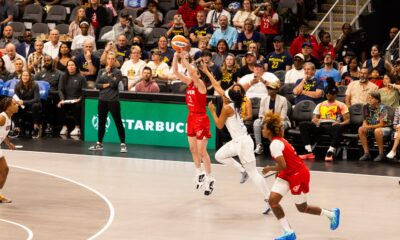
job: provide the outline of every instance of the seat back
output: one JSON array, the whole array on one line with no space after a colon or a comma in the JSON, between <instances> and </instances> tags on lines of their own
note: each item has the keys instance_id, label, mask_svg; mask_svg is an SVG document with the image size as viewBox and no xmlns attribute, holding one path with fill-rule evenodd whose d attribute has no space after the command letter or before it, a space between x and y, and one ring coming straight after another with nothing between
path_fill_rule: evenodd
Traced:
<instances>
[{"instance_id":1,"label":"seat back","mask_svg":"<svg viewBox=\"0 0 400 240\"><path fill-rule=\"evenodd\" d=\"M167 32L167 30L163 28L153 28L151 33L149 37L148 36L147 44L152 45L156 44L161 36L165 36Z\"/></svg>"},{"instance_id":2,"label":"seat back","mask_svg":"<svg viewBox=\"0 0 400 240\"><path fill-rule=\"evenodd\" d=\"M170 27L170 23L173 19L174 15L176 15L177 11L178 10L173 9L171 10L169 10L166 14L164 18L163 24L162 27L166 29L169 29Z\"/></svg>"},{"instance_id":3,"label":"seat back","mask_svg":"<svg viewBox=\"0 0 400 240\"><path fill-rule=\"evenodd\" d=\"M38 22L42 22L43 12L41 5L34 4L30 4L25 7L24 14L22 20L27 21Z\"/></svg>"},{"instance_id":4,"label":"seat back","mask_svg":"<svg viewBox=\"0 0 400 240\"><path fill-rule=\"evenodd\" d=\"M338 86L338 91L339 89L337 96L336 95L336 100L340 101L344 103L345 103L345 98L346 98L345 94L347 89L347 86L343 85L339 85L341 86Z\"/></svg>"},{"instance_id":5,"label":"seat back","mask_svg":"<svg viewBox=\"0 0 400 240\"><path fill-rule=\"evenodd\" d=\"M278 70L280 71L275 71L274 73L276 76L280 81L281 85L284 85L285 75L286 75L286 71L282 70Z\"/></svg>"},{"instance_id":6,"label":"seat back","mask_svg":"<svg viewBox=\"0 0 400 240\"><path fill-rule=\"evenodd\" d=\"M260 106L261 100L261 98L254 97L254 98L249 99L251 100L252 108L252 119L257 119L259 115Z\"/></svg>"},{"instance_id":7,"label":"seat back","mask_svg":"<svg viewBox=\"0 0 400 240\"><path fill-rule=\"evenodd\" d=\"M172 84L171 88L171 92L174 93L181 93L181 94L186 92L187 86L185 83L181 82L176 82Z\"/></svg>"},{"instance_id":8,"label":"seat back","mask_svg":"<svg viewBox=\"0 0 400 240\"><path fill-rule=\"evenodd\" d=\"M294 104L294 100L295 98L293 94L293 90L295 86L295 84L285 84L280 88L279 93L279 94L285 97L288 101L289 102L293 105Z\"/></svg>"},{"instance_id":9,"label":"seat back","mask_svg":"<svg viewBox=\"0 0 400 240\"><path fill-rule=\"evenodd\" d=\"M78 9L82 7L78 6L76 7L72 10L72 11L70 15L68 23L69 21L69 23L73 21L74 21L77 14Z\"/></svg>"},{"instance_id":10,"label":"seat back","mask_svg":"<svg viewBox=\"0 0 400 240\"><path fill-rule=\"evenodd\" d=\"M16 39L17 38L23 35L23 34L25 30L25 25L21 22L9 22L7 25L11 26L13 29L13 35Z\"/></svg>"},{"instance_id":11,"label":"seat back","mask_svg":"<svg viewBox=\"0 0 400 240\"><path fill-rule=\"evenodd\" d=\"M355 104L350 106L349 108L350 122L351 128L354 127L360 127L358 126L362 125L363 119L363 107L364 105L360 103L361 104Z\"/></svg>"},{"instance_id":12,"label":"seat back","mask_svg":"<svg viewBox=\"0 0 400 240\"><path fill-rule=\"evenodd\" d=\"M59 5L56 5L52 6L47 14L46 19L47 22L65 22L67 14L66 9L64 6Z\"/></svg>"},{"instance_id":13,"label":"seat back","mask_svg":"<svg viewBox=\"0 0 400 240\"><path fill-rule=\"evenodd\" d=\"M314 108L315 110L316 105L313 101L309 100L303 100L295 105L292 115L292 119L297 123L304 121L311 121L313 114Z\"/></svg>"},{"instance_id":14,"label":"seat back","mask_svg":"<svg viewBox=\"0 0 400 240\"><path fill-rule=\"evenodd\" d=\"M99 41L103 41L101 40L100 40L104 34L105 34L111 31L113 27L114 26L105 26L101 29L98 39Z\"/></svg>"},{"instance_id":15,"label":"seat back","mask_svg":"<svg viewBox=\"0 0 400 240\"><path fill-rule=\"evenodd\" d=\"M59 25L55 25L57 26L54 28L58 30L60 34L68 34L69 30L69 25L65 24L57 24Z\"/></svg>"}]
</instances>

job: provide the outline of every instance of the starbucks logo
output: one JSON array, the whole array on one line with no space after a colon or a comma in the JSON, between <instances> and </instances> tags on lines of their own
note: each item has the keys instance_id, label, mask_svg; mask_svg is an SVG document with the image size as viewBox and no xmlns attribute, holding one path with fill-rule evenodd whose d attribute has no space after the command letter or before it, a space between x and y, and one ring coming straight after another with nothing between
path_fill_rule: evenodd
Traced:
<instances>
[{"instance_id":1,"label":"starbucks logo","mask_svg":"<svg viewBox=\"0 0 400 240\"><path fill-rule=\"evenodd\" d=\"M98 129L98 115L94 115L93 117L92 115L92 123L93 129L94 127L97 131ZM110 125L110 119L111 118L107 117L106 124L106 131L107 131Z\"/></svg>"}]
</instances>

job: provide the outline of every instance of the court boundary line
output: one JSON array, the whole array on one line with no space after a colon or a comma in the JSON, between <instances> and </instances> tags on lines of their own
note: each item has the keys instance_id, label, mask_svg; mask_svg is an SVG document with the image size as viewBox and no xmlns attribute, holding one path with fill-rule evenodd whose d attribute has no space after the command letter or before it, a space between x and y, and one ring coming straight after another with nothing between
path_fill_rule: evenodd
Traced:
<instances>
[{"instance_id":1,"label":"court boundary line","mask_svg":"<svg viewBox=\"0 0 400 240\"><path fill-rule=\"evenodd\" d=\"M63 154L79 156L96 157L96 158L100 157L104 158L121 159L121 158L129 160L146 160L157 161L161 161L165 162L166 161L173 163L179 162L184 163L193 164L193 162L191 161L175 161L171 160L155 159L140 158L124 157L112 156L96 155L69 153L44 152L42 151L22 150L12 150L4 149L2 150L6 152L9 151L28 152L32 153L59 154ZM396 179L400 178L400 176L395 176L377 175L373 175L357 173L352 173L336 172L326 171L310 170L310 172L324 173L335 174L349 175L366 176L370 177L371 176L377 177L392 178L396 178ZM212 163L212 165L221 165L223 164L216 163ZM257 167L259 169L264 167Z\"/></svg>"},{"instance_id":2,"label":"court boundary line","mask_svg":"<svg viewBox=\"0 0 400 240\"><path fill-rule=\"evenodd\" d=\"M109 209L109 217L106 224L97 232L92 236L87 239L91 240L96 238L106 231L111 225L115 217L115 210L110 200L102 194L96 190L84 184L68 178L55 174L40 170L24 167L19 166L10 164L9 166L15 168L24 170L38 173L43 174L57 178L64 180L71 183L75 184L88 190L99 196L107 205ZM46 152L41 152L44 153Z\"/></svg>"},{"instance_id":3,"label":"court boundary line","mask_svg":"<svg viewBox=\"0 0 400 240\"><path fill-rule=\"evenodd\" d=\"M26 226L19 223L4 219L0 219L0 221L15 225L23 229L28 233L28 237L27 240L29 240L33 239L34 234L33 234L32 230L27 227Z\"/></svg>"}]
</instances>

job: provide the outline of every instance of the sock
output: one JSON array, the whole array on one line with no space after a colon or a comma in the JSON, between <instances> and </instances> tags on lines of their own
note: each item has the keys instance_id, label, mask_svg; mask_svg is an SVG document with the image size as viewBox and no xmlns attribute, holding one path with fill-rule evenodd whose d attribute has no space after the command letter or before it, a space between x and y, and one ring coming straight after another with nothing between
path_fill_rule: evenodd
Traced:
<instances>
[{"instance_id":1,"label":"sock","mask_svg":"<svg viewBox=\"0 0 400 240\"><path fill-rule=\"evenodd\" d=\"M292 231L292 230L286 218L287 217L282 217L284 218L279 219L279 223L280 223L285 232L288 232Z\"/></svg>"},{"instance_id":2,"label":"sock","mask_svg":"<svg viewBox=\"0 0 400 240\"><path fill-rule=\"evenodd\" d=\"M201 175L202 171L202 169L201 168L197 168L195 169L196 173L197 176Z\"/></svg>"},{"instance_id":3,"label":"sock","mask_svg":"<svg viewBox=\"0 0 400 240\"><path fill-rule=\"evenodd\" d=\"M312 152L312 148L311 145L306 145L305 148L310 154Z\"/></svg>"},{"instance_id":4,"label":"sock","mask_svg":"<svg viewBox=\"0 0 400 240\"><path fill-rule=\"evenodd\" d=\"M335 148L331 146L330 146L328 150L328 152L330 152L334 153L336 150L336 148Z\"/></svg>"},{"instance_id":5,"label":"sock","mask_svg":"<svg viewBox=\"0 0 400 240\"><path fill-rule=\"evenodd\" d=\"M334 216L333 212L325 209L322 209L321 214L323 216L325 216L329 218L330 219L334 217Z\"/></svg>"}]
</instances>

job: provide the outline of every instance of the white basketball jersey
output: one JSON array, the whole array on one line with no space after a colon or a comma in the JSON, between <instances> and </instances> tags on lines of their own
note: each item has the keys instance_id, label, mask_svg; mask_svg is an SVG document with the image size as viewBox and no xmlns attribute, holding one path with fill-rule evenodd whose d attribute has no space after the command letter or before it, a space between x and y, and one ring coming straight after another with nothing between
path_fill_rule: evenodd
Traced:
<instances>
[{"instance_id":1,"label":"white basketball jersey","mask_svg":"<svg viewBox=\"0 0 400 240\"><path fill-rule=\"evenodd\" d=\"M236 113L232 116L227 118L227 119L225 124L232 138L233 139L246 135L247 135L247 129L242 120L240 116L236 111L233 103L230 103L229 105L234 111Z\"/></svg>"},{"instance_id":2,"label":"white basketball jersey","mask_svg":"<svg viewBox=\"0 0 400 240\"><path fill-rule=\"evenodd\" d=\"M0 113L0 115L4 116L6 119L6 121L4 125L2 126L0 126L0 143L2 143L7 136L9 132L11 129L11 122L12 122L11 120L5 112L1 112L3 113Z\"/></svg>"}]
</instances>

